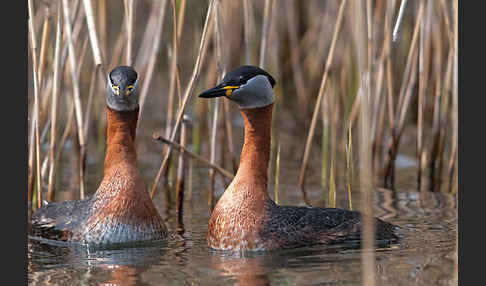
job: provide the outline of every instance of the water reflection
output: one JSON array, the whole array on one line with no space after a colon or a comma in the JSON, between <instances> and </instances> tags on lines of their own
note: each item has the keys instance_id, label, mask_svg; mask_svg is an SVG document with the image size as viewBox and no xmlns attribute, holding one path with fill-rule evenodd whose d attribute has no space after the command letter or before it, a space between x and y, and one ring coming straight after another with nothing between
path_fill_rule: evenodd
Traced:
<instances>
[{"instance_id":1,"label":"water reflection","mask_svg":"<svg viewBox=\"0 0 486 286\"><path fill-rule=\"evenodd\" d=\"M330 246L318 246L276 251L255 253L251 252L236 254L211 250L210 255L211 268L216 271L219 275L228 279L236 285L266 285L286 283L295 283L299 284L305 281L298 281L301 279L288 274L292 272L308 272L309 276L305 276L307 280L313 276L313 272L317 274L316 280L307 281L306 284L322 283L332 281L338 281L341 274L354 272L359 273L360 263L360 258L359 245L355 244L346 244L348 245ZM336 271L336 257L340 260L340 267L347 264L346 271ZM353 281L359 282L360 278L359 275L351 277Z\"/></svg>"},{"instance_id":2,"label":"water reflection","mask_svg":"<svg viewBox=\"0 0 486 286\"><path fill-rule=\"evenodd\" d=\"M28 270L29 274L29 284L50 284L51 280L54 284L62 283L64 277L68 277L82 284L91 284L94 282L98 285L143 285L141 279L141 274L149 269L151 265L157 264L164 256L166 252L165 242L150 243L152 244L133 247L121 247L109 249L96 249L78 246L59 246L31 239L28 246L29 248Z\"/></svg>"},{"instance_id":3,"label":"water reflection","mask_svg":"<svg viewBox=\"0 0 486 286\"><path fill-rule=\"evenodd\" d=\"M273 255L260 255L243 257L232 255L222 255L219 253L213 253L210 257L210 261L213 269L219 271L221 276L230 277L235 283L234 285L270 285L270 280L268 276L272 269L267 262L272 260L269 258ZM274 260L283 262L282 260Z\"/></svg>"}]
</instances>

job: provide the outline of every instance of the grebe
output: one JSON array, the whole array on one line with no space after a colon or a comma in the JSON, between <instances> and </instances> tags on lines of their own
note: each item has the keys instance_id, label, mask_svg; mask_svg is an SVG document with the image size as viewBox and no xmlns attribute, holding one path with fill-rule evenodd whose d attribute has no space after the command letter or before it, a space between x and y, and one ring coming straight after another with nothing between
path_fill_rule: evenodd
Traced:
<instances>
[{"instance_id":1,"label":"grebe","mask_svg":"<svg viewBox=\"0 0 486 286\"><path fill-rule=\"evenodd\" d=\"M349 241L359 241L361 226L361 217L359 212L335 208L328 208L297 206L278 206L267 194L267 172L270 153L272 109L274 100L273 88L276 80L267 72L255 66L241 66L227 73L219 85L200 94L199 97L208 98L223 96L237 103L244 120L244 143L236 176L220 198L212 212L208 225L207 243L209 247L220 250L243 251L269 250L300 247L317 244L328 244ZM394 232L396 226L376 218L376 239L393 241L398 238Z\"/></svg>"},{"instance_id":2,"label":"grebe","mask_svg":"<svg viewBox=\"0 0 486 286\"><path fill-rule=\"evenodd\" d=\"M138 75L132 67L120 66L113 69L109 74L107 78L106 109L107 117L107 136L103 178L97 190L91 197L81 200L74 201L52 202L35 211L32 215L30 226L30 233L34 237L93 245L99 245L157 240L167 237L168 231L149 195L140 172L137 167L137 156L135 146L135 137L139 110L137 85L138 81Z\"/></svg>"}]
</instances>

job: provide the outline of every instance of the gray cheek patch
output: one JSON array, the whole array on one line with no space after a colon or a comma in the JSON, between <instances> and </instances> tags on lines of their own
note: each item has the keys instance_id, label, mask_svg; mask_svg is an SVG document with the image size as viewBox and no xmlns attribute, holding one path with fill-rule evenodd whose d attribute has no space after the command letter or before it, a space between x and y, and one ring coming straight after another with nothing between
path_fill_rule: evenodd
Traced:
<instances>
[{"instance_id":1,"label":"gray cheek patch","mask_svg":"<svg viewBox=\"0 0 486 286\"><path fill-rule=\"evenodd\" d=\"M228 98L234 100L242 108L257 108L266 106L274 102L274 95L272 87L270 83L265 75L258 75L247 81L247 84L242 85L231 94Z\"/></svg>"}]
</instances>

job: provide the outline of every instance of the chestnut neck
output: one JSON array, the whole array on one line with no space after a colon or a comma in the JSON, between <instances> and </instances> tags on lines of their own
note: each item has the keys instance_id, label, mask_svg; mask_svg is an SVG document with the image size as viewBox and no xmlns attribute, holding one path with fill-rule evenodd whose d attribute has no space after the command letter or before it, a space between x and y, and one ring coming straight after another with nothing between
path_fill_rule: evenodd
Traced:
<instances>
[{"instance_id":1,"label":"chestnut neck","mask_svg":"<svg viewBox=\"0 0 486 286\"><path fill-rule=\"evenodd\" d=\"M250 184L253 187L258 187L266 191L267 183L267 173L270 154L271 132L272 113L273 103L264 107L248 109L240 109L242 115L244 119L244 143L241 154L239 167L234 180Z\"/></svg>"},{"instance_id":2,"label":"chestnut neck","mask_svg":"<svg viewBox=\"0 0 486 286\"><path fill-rule=\"evenodd\" d=\"M107 106L106 108L107 116L107 139L106 154L104 164L104 168L105 172L114 165L121 162L127 162L132 164L136 164L137 157L136 153L135 142L136 131L139 109L139 107L132 111L117 111Z\"/></svg>"}]
</instances>

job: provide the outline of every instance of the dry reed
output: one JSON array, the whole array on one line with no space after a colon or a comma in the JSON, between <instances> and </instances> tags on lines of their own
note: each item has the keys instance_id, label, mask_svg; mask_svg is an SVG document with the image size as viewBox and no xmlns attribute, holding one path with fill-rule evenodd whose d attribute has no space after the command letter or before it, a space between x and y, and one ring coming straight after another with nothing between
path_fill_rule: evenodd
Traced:
<instances>
[{"instance_id":1,"label":"dry reed","mask_svg":"<svg viewBox=\"0 0 486 286\"><path fill-rule=\"evenodd\" d=\"M42 205L42 195L40 167L40 155L39 114L39 90L37 72L38 67L37 58L37 46L35 30L33 24L34 9L33 5L32 0L28 0L29 22L29 30L31 50L31 54L33 65L32 69L33 71L34 95L34 113L32 123L34 127L35 137L35 143L36 169L36 175L37 181L36 187L37 192L36 193L37 206L39 209ZM31 144L30 148L35 148ZM33 169L33 165L32 163L31 169Z\"/></svg>"}]
</instances>

